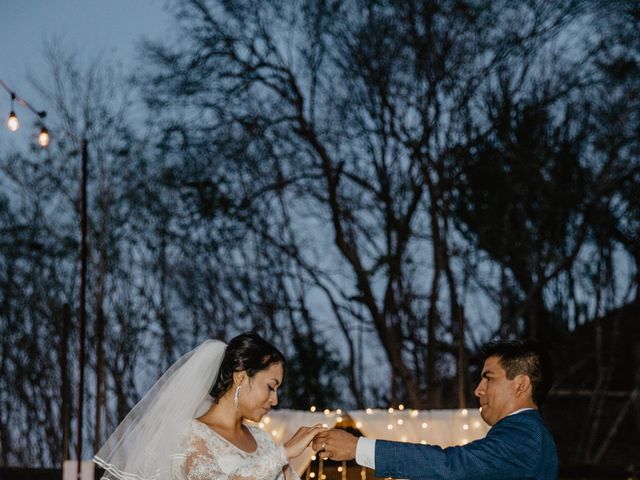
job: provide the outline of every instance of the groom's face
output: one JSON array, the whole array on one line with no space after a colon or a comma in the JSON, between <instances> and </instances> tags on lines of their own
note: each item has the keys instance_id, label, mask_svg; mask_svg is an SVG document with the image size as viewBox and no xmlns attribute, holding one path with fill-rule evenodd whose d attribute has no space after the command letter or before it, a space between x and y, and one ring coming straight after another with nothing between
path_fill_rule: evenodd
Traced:
<instances>
[{"instance_id":1,"label":"groom's face","mask_svg":"<svg viewBox=\"0 0 640 480\"><path fill-rule=\"evenodd\" d=\"M492 426L514 410L514 404L516 400L516 381L507 379L507 373L502 367L499 357L492 356L485 360L482 372L482 377L474 393L479 399L481 410L481 415L485 422Z\"/></svg>"}]
</instances>

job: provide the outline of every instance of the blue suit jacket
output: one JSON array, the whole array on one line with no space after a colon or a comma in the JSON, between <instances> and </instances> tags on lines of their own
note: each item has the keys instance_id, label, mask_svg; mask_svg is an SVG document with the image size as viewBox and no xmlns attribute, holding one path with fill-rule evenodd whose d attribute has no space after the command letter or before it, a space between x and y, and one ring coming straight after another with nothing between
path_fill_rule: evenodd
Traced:
<instances>
[{"instance_id":1,"label":"blue suit jacket","mask_svg":"<svg viewBox=\"0 0 640 480\"><path fill-rule=\"evenodd\" d=\"M523 412L503 418L492 427L485 438L460 446L445 448L429 445L411 444L378 440L375 444L375 469L377 477L405 478L418 480L433 479L484 479L488 480L503 479L557 479L558 471L558 460L554 440L536 410L528 410Z\"/></svg>"}]
</instances>

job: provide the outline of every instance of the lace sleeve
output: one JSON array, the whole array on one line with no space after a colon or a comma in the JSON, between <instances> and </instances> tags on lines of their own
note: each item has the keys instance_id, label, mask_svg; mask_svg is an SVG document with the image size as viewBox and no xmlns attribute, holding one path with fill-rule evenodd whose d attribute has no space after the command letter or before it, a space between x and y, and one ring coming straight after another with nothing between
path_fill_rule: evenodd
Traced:
<instances>
[{"instance_id":1,"label":"lace sleeve","mask_svg":"<svg viewBox=\"0 0 640 480\"><path fill-rule=\"evenodd\" d=\"M217 467L217 463L211 454L203 438L196 437L192 437L187 448L184 453L182 464L181 472L183 480L221 480L226 477Z\"/></svg>"},{"instance_id":2,"label":"lace sleeve","mask_svg":"<svg viewBox=\"0 0 640 480\"><path fill-rule=\"evenodd\" d=\"M295 470L291 465L287 465L283 470L283 472L278 476L278 480L301 480L300 476L298 474Z\"/></svg>"}]
</instances>

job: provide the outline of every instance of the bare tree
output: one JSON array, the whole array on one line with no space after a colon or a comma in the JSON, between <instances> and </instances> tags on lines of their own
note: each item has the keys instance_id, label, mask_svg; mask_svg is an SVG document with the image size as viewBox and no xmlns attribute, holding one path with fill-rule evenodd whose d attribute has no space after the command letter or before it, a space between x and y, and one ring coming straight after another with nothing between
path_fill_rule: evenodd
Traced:
<instances>
[{"instance_id":1,"label":"bare tree","mask_svg":"<svg viewBox=\"0 0 640 480\"><path fill-rule=\"evenodd\" d=\"M183 146L200 145L196 175L181 185L192 190L203 215L214 205L201 202L209 194L226 211L267 243L287 254L300 270L309 288L322 296L334 323L347 347L349 364L359 355L350 332L364 327L372 344L381 347L393 375L389 383L393 401L407 401L416 407L445 405L446 371L439 368L456 358L456 404L466 403L467 341L463 289L468 275L457 253L467 249L454 221L454 204L462 154L489 125L474 121L477 106L496 74L550 40L574 17L578 4L494 2L480 7L470 2L304 2L289 6L276 2L212 2L192 0L175 7L181 23L183 43L172 48L154 44L147 48L158 70L150 74L149 106L162 106L170 115L162 125L165 132L180 131ZM360 404L365 397L351 370L351 391ZM180 168L190 165L196 155L186 154ZM225 196L215 196L221 187L227 188ZM275 208L280 201L287 210Z\"/></svg>"}]
</instances>

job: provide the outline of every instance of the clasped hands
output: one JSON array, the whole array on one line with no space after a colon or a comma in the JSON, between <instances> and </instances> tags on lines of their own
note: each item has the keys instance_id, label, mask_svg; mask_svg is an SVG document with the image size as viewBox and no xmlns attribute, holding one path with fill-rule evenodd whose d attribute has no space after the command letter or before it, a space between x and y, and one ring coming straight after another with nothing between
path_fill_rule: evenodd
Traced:
<instances>
[{"instance_id":1,"label":"clasped hands","mask_svg":"<svg viewBox=\"0 0 640 480\"><path fill-rule=\"evenodd\" d=\"M331 429L329 430L324 430L316 434L312 443L312 447L323 460L329 459L337 461L346 461L354 459L356 454L356 449L358 438L351 434L341 429Z\"/></svg>"},{"instance_id":2,"label":"clasped hands","mask_svg":"<svg viewBox=\"0 0 640 480\"><path fill-rule=\"evenodd\" d=\"M301 454L305 448L311 445L312 448L323 460L330 459L338 461L350 460L355 458L357 442L358 438L343 430L337 429L328 429L319 424L309 427L301 427L284 445L284 447L287 458L294 458Z\"/></svg>"}]
</instances>

